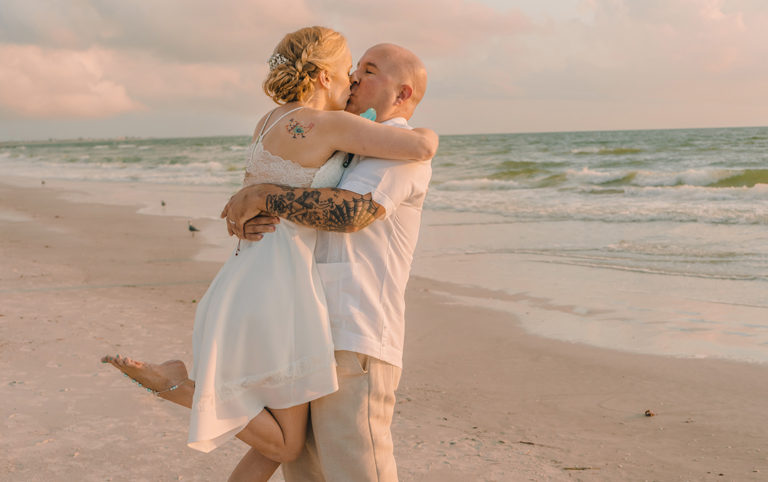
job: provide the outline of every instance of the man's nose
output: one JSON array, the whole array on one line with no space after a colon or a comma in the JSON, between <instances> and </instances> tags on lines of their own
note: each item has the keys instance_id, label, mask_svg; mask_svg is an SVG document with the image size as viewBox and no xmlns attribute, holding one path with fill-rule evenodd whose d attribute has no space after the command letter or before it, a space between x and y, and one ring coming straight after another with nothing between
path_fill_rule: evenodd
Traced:
<instances>
[{"instance_id":1,"label":"man's nose","mask_svg":"<svg viewBox=\"0 0 768 482\"><path fill-rule=\"evenodd\" d=\"M355 85L358 83L359 83L358 71L357 69L351 73L349 77L352 84Z\"/></svg>"}]
</instances>

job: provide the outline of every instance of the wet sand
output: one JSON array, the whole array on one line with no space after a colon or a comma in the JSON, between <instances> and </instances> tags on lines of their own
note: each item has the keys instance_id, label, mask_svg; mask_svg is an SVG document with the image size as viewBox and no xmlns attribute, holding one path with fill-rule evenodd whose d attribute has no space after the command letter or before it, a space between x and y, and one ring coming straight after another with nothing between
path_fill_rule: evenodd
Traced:
<instances>
[{"instance_id":1,"label":"wet sand","mask_svg":"<svg viewBox=\"0 0 768 482\"><path fill-rule=\"evenodd\" d=\"M401 481L529 480L764 480L768 469L768 369L765 365L632 354L543 338L526 333L512 313L473 306L469 299L512 302L508 294L423 278L413 278L409 284L405 364L393 430ZM187 217L137 215L138 206L94 204L98 196L86 196L88 202L72 202L87 186L50 181L46 185L0 186L0 453L0 480L46 481L51 480L224 480L247 448L236 440L211 454L201 454L186 447L187 412L184 408L153 398L98 361L103 353L120 353L151 361L177 357L191 364L191 329L196 304L220 265L216 262L198 260L200 251L212 248L209 234L225 228L209 217L190 220L204 232L193 236L187 229ZM120 183L105 189L120 191Z\"/></svg>"}]
</instances>

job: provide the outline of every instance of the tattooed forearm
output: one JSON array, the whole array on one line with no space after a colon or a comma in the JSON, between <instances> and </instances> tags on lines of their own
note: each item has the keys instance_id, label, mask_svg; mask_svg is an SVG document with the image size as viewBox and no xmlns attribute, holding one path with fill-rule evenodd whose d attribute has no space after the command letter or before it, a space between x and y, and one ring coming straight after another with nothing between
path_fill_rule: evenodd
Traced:
<instances>
[{"instance_id":1,"label":"tattooed forearm","mask_svg":"<svg viewBox=\"0 0 768 482\"><path fill-rule=\"evenodd\" d=\"M299 224L326 231L345 232L354 232L367 226L384 214L384 208L372 200L371 194L362 195L349 191L334 188L316 189L311 189L280 187L280 192L266 195L266 211Z\"/></svg>"}]
</instances>

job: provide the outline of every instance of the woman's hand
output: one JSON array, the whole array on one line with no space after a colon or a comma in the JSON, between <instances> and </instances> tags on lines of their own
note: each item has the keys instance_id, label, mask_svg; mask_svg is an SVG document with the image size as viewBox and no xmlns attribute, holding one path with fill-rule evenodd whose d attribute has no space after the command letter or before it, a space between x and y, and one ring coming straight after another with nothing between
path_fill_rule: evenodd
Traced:
<instances>
[{"instance_id":1,"label":"woman's hand","mask_svg":"<svg viewBox=\"0 0 768 482\"><path fill-rule=\"evenodd\" d=\"M276 228L275 224L279 224L281 218L262 213L250 219L245 223L243 236L240 238L250 241L260 241L263 237L263 233L267 233L274 232Z\"/></svg>"}]
</instances>

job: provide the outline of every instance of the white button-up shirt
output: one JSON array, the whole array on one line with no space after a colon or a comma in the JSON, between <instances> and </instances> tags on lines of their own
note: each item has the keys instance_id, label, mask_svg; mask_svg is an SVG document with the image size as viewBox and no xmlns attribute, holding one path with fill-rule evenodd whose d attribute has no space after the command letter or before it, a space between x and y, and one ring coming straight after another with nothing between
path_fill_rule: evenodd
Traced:
<instances>
[{"instance_id":1,"label":"white button-up shirt","mask_svg":"<svg viewBox=\"0 0 768 482\"><path fill-rule=\"evenodd\" d=\"M363 194L371 193L374 200L386 209L386 216L356 233L319 232L315 253L319 271L324 285L331 322L333 342L336 350L349 350L374 357L402 368L404 336L405 290L418 237L422 208L431 176L430 161L416 162L363 158L353 160L339 183L339 188ZM382 123L409 129L406 119L399 117Z\"/></svg>"}]
</instances>

